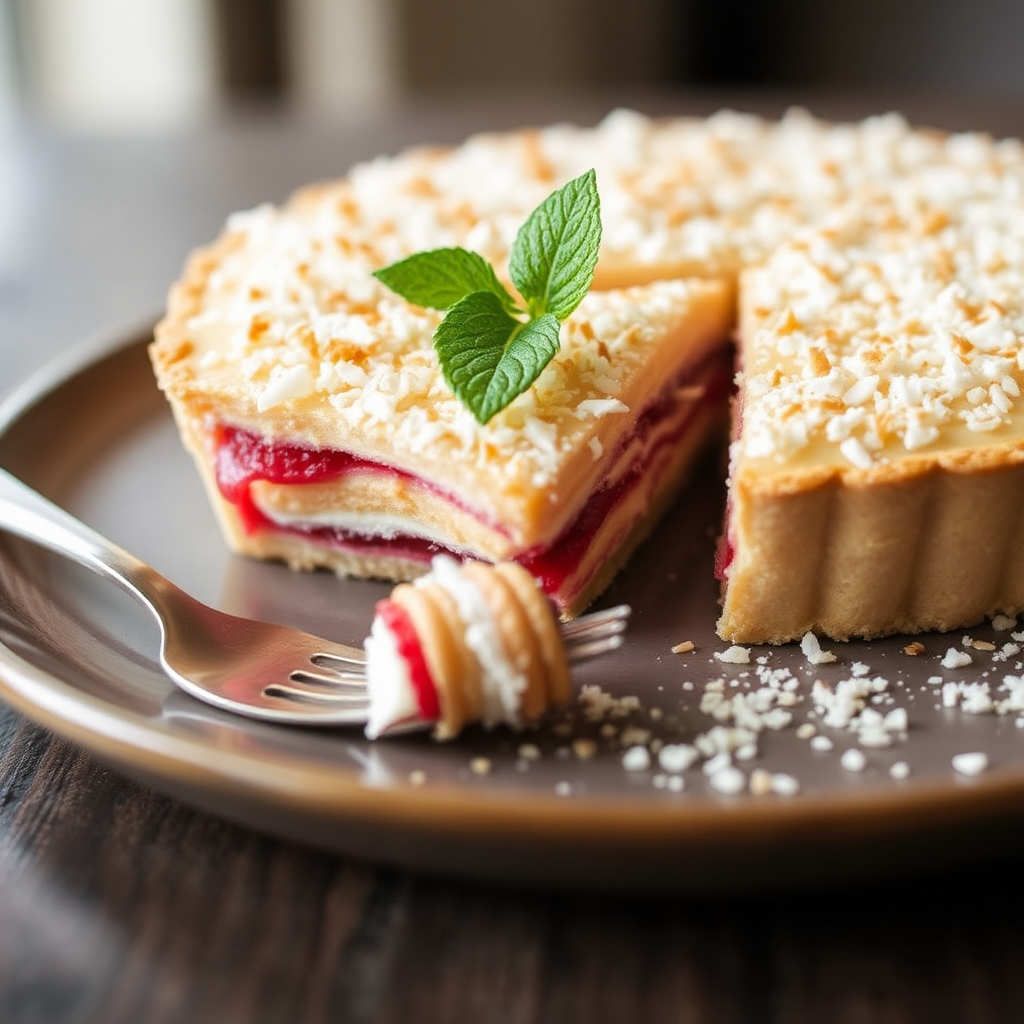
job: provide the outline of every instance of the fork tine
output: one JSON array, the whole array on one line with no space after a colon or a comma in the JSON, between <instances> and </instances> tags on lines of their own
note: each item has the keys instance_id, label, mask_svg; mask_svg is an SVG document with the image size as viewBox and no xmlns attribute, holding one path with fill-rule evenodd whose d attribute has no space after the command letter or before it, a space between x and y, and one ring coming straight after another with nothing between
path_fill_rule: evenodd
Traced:
<instances>
[{"instance_id":1,"label":"fork tine","mask_svg":"<svg viewBox=\"0 0 1024 1024\"><path fill-rule=\"evenodd\" d=\"M617 645L622 643L626 627L620 626L615 627L610 625L602 629L576 635L563 643L567 656L571 659L575 650L588 645L609 640L617 640Z\"/></svg>"},{"instance_id":2,"label":"fork tine","mask_svg":"<svg viewBox=\"0 0 1024 1024\"><path fill-rule=\"evenodd\" d=\"M590 628L578 631L571 635L563 638L563 642L568 646L608 636L624 634L628 627L627 620L615 620L599 623Z\"/></svg>"},{"instance_id":3,"label":"fork tine","mask_svg":"<svg viewBox=\"0 0 1024 1024\"><path fill-rule=\"evenodd\" d=\"M631 613L631 606L623 604L609 609L584 615L570 622L562 624L560 628L563 637L567 639L573 638L581 634L585 634L605 626L619 624L624 629Z\"/></svg>"},{"instance_id":4,"label":"fork tine","mask_svg":"<svg viewBox=\"0 0 1024 1024\"><path fill-rule=\"evenodd\" d=\"M313 654L310 658L311 663L326 672L299 669L290 673L289 683L275 684L272 695L322 703L345 702L354 700L366 692L365 661L352 654L339 654L325 650ZM622 604L602 611L590 613L560 627L568 662L578 663L618 649L622 644L631 611L630 605Z\"/></svg>"},{"instance_id":5,"label":"fork tine","mask_svg":"<svg viewBox=\"0 0 1024 1024\"><path fill-rule=\"evenodd\" d=\"M337 708L343 713L361 715L369 711L369 698L367 690L365 657L354 648L345 648L340 652L325 645L309 657L310 667L292 670L287 680L268 684L263 690L263 696L310 707ZM574 664L611 652L622 646L631 608L627 605L621 605L601 611L590 613L559 627L565 647L567 660Z\"/></svg>"},{"instance_id":6,"label":"fork tine","mask_svg":"<svg viewBox=\"0 0 1024 1024\"><path fill-rule=\"evenodd\" d=\"M365 687L358 690L326 689L315 686L305 686L300 683L275 683L268 684L263 690L263 695L267 697L291 699L304 703L343 705L353 708L369 708L369 700Z\"/></svg>"},{"instance_id":7,"label":"fork tine","mask_svg":"<svg viewBox=\"0 0 1024 1024\"><path fill-rule=\"evenodd\" d=\"M309 656L313 669L297 669L291 672L287 681L268 685L264 691L265 696L285 699L307 704L342 706L348 708L369 708L366 684L365 659L355 649L347 648L341 654L326 647ZM574 664L611 652L622 646L631 610L629 605L622 604L602 611L587 614L559 627L564 642L567 660Z\"/></svg>"},{"instance_id":8,"label":"fork tine","mask_svg":"<svg viewBox=\"0 0 1024 1024\"><path fill-rule=\"evenodd\" d=\"M338 653L324 650L317 652L310 656L310 661L318 667L341 671L337 666L353 666L357 668L364 668L366 661L365 655L354 651L350 654L343 655Z\"/></svg>"},{"instance_id":9,"label":"fork tine","mask_svg":"<svg viewBox=\"0 0 1024 1024\"><path fill-rule=\"evenodd\" d=\"M613 634L613 635L577 644L567 647L566 654L570 663L576 663L611 652L621 647L624 641L622 634Z\"/></svg>"},{"instance_id":10,"label":"fork tine","mask_svg":"<svg viewBox=\"0 0 1024 1024\"><path fill-rule=\"evenodd\" d=\"M585 660L598 654L615 650L623 645L624 639L621 634L613 634L606 636L592 638L565 646L565 656L570 663Z\"/></svg>"},{"instance_id":11,"label":"fork tine","mask_svg":"<svg viewBox=\"0 0 1024 1024\"><path fill-rule=\"evenodd\" d=\"M365 673L323 673L302 669L296 669L291 672L289 677L292 681L331 690L355 689L366 690L366 678Z\"/></svg>"}]
</instances>

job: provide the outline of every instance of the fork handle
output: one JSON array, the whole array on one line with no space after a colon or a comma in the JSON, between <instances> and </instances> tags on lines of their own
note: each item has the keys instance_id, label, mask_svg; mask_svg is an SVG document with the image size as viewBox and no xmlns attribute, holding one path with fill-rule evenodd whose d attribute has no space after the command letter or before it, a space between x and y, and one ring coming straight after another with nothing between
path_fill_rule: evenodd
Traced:
<instances>
[{"instance_id":1,"label":"fork handle","mask_svg":"<svg viewBox=\"0 0 1024 1024\"><path fill-rule=\"evenodd\" d=\"M0 530L8 531L73 560L123 587L138 598L159 617L159 593L167 589L177 589L171 582L133 555L101 535L0 467Z\"/></svg>"}]
</instances>

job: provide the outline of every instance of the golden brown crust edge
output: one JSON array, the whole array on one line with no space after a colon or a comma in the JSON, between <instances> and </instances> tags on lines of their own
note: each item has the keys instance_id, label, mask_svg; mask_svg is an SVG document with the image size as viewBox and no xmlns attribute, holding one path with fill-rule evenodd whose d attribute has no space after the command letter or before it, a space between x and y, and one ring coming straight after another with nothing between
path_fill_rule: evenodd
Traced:
<instances>
[{"instance_id":1,"label":"golden brown crust edge","mask_svg":"<svg viewBox=\"0 0 1024 1024\"><path fill-rule=\"evenodd\" d=\"M187 258L181 277L170 288L165 315L155 326L154 339L148 351L160 387L170 397L186 389L194 378L187 368L187 360L192 351L185 327L187 320L198 312L210 275L228 252L242 243L242 236L225 231L212 243L194 250Z\"/></svg>"},{"instance_id":2,"label":"golden brown crust edge","mask_svg":"<svg viewBox=\"0 0 1024 1024\"><path fill-rule=\"evenodd\" d=\"M856 485L833 474L813 487L787 493L768 494L745 486L741 477L733 488L731 520L735 549L717 630L724 639L740 643L784 643L813 630L839 640L966 627L996 613L1017 614L1024 609L1024 465L972 471L938 466L914 476Z\"/></svg>"}]
</instances>

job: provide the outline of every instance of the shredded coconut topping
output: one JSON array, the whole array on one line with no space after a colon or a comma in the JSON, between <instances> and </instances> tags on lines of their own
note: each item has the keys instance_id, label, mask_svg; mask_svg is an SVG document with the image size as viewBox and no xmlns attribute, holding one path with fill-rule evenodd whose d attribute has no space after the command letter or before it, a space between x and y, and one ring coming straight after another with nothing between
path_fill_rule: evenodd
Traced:
<instances>
[{"instance_id":1,"label":"shredded coconut topping","mask_svg":"<svg viewBox=\"0 0 1024 1024\"><path fill-rule=\"evenodd\" d=\"M367 654L368 688L374 697L369 706L369 718L365 732L371 738L377 738L387 726L406 719L415 719L420 712L405 658L400 654L395 636L379 618L375 618L371 626L371 632L364 642Z\"/></svg>"},{"instance_id":2,"label":"shredded coconut topping","mask_svg":"<svg viewBox=\"0 0 1024 1024\"><path fill-rule=\"evenodd\" d=\"M313 397L331 404L342 428L373 436L386 424L390 448L410 454L434 449L491 466L499 481L549 480L560 453L605 417L637 413L622 402L621 385L641 359L645 337L665 327L693 275L734 281L742 269L747 397L742 449L751 458L779 459L832 446L841 463L866 470L893 455L998 435L1016 415L1024 374L1024 148L1014 141L913 131L897 114L834 126L793 109L779 123L725 111L707 119L656 120L618 110L594 128L557 125L540 131L478 136L450 150L416 150L358 165L341 183L307 190L283 208L259 207L228 220L229 244L185 326L206 373L240 373L250 383L260 410ZM429 342L441 314L411 307L374 279L371 271L413 252L455 244L475 249L501 269L522 219L557 185L591 167L597 170L604 226L596 289L562 331L562 350L531 390L483 427L447 393ZM600 289L654 279L661 283L649 293Z\"/></svg>"},{"instance_id":3,"label":"shredded coconut topping","mask_svg":"<svg viewBox=\"0 0 1024 1024\"><path fill-rule=\"evenodd\" d=\"M744 276L744 302L751 311L752 335L746 338L747 363L744 452L753 457L786 458L833 443L846 463L864 470L885 459L949 443L981 444L1009 425L1021 393L1020 337L1024 336L1024 263L1024 167L1016 150L977 140L985 153L981 164L962 162L953 140L934 139L909 162L900 161L891 180L879 182L773 251L764 265ZM906 130L899 141L904 147L914 136Z\"/></svg>"}]
</instances>

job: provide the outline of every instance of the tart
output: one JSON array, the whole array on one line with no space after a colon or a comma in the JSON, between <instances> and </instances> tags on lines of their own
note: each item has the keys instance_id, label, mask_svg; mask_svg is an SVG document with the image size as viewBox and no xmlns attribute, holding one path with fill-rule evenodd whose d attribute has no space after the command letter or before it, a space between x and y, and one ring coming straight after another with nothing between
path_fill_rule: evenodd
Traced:
<instances>
[{"instance_id":1,"label":"tart","mask_svg":"<svg viewBox=\"0 0 1024 1024\"><path fill-rule=\"evenodd\" d=\"M733 334L738 342L739 386L733 417L726 523L718 563L724 593L719 633L736 642L784 642L812 630L837 638L966 626L991 613L1024 610L1019 514L1024 498L1024 437L1018 415L1024 327L1024 152L1019 142L912 130L895 114L837 126L795 110L776 123L727 111L707 119L652 120L620 110L592 129L565 126L476 137L452 149L420 149L357 166L343 180L303 190L281 208L262 207L231 219L221 239L191 258L151 349L156 371L233 549L350 575L408 579L425 572L434 554L521 564L539 581L565 617L575 615L603 588L667 506L702 449L724 429ZM420 250L463 245L503 268L518 225L552 189L592 167L596 169L604 229L593 289L562 329L562 349L531 389L482 427L448 393L429 344L440 314L407 305L373 279L373 271Z\"/></svg>"}]
</instances>

